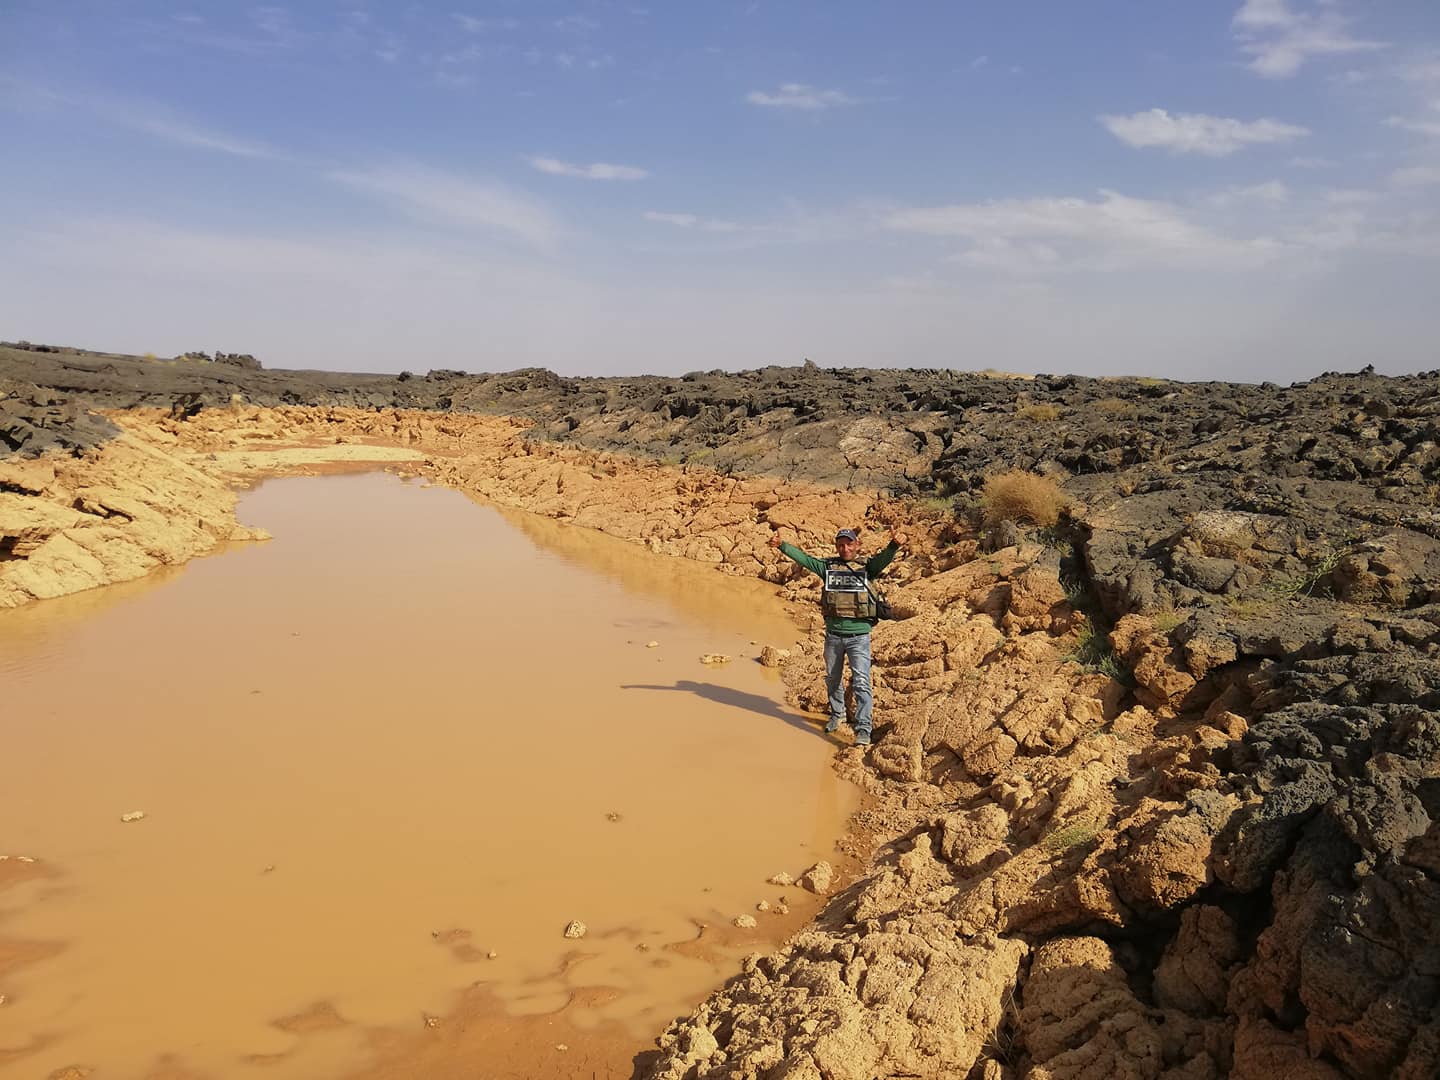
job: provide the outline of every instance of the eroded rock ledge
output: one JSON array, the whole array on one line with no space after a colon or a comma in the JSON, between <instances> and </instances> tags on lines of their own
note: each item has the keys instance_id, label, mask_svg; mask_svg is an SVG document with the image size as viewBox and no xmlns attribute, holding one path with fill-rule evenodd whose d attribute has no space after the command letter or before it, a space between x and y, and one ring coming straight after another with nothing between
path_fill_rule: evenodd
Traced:
<instances>
[{"instance_id":1,"label":"eroded rock ledge","mask_svg":"<svg viewBox=\"0 0 1440 1080\"><path fill-rule=\"evenodd\" d=\"M187 419L122 418L141 462L171 456L221 491L226 477L265 467L255 448L278 442L374 442L419 448L435 479L736 572L764 576L806 601L814 586L764 549L773 525L818 548L838 524L907 524L917 543L892 575L899 619L875 632L878 745L868 754L845 751L839 766L874 795L859 830L875 846L870 871L838 892L815 925L774 956L761 957L662 1037L653 1077L1366 1077L1430 1077L1440 1072L1440 723L1440 579L1436 535L1435 379L1380 380L1364 375L1317 380L1270 413L1226 399L1212 411L1138 387L1123 423L1084 386L1082 403L1111 414L1110 446L1085 449L1091 472L1065 447L1081 435L1044 411L982 461L975 434L952 437L931 472L962 496L1018 446L1055 452L1021 461L1061 478L1075 505L1060 529L978 529L954 506L638 459L536 436L529 422L385 409L203 410ZM816 705L821 661L813 642L786 664L786 682L798 703ZM6 494L62 505L84 479L56 467L56 481ZM981 409L1014 428L1028 403L1007 383ZM1097 633L1123 663L1084 667ZM120 531L127 512L91 500Z\"/></svg>"}]
</instances>

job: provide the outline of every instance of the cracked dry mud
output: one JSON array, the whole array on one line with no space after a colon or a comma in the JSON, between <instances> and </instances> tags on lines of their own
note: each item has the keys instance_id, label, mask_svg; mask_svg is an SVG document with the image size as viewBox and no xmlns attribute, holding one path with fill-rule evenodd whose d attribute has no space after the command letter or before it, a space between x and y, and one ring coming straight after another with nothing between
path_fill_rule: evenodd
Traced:
<instances>
[{"instance_id":1,"label":"cracked dry mud","mask_svg":"<svg viewBox=\"0 0 1440 1080\"><path fill-rule=\"evenodd\" d=\"M792 700L813 708L822 693L813 582L765 548L772 528L817 551L839 525L905 526L913 543L887 576L898 617L874 633L877 746L841 752L836 766L869 793L847 846L868 861L779 953L758 957L662 1036L640 1065L653 1078L946 1076L987 1078L1435 1077L1440 1063L1440 510L1440 378L1330 374L1292 388L1048 377L1014 381L949 372L782 369L668 379L563 379L546 372L397 379L251 371L9 352L0 431L21 454L0 464L0 603L15 603L142 573L234 535L230 485L247 474L288 467L279 446L407 448L425 475L484 497L780 585L812 636L783 666ZM1056 528L979 521L975 502L986 477L1014 466L1054 477L1071 505ZM1114 652L1108 664L1087 664L1097 636Z\"/></svg>"}]
</instances>

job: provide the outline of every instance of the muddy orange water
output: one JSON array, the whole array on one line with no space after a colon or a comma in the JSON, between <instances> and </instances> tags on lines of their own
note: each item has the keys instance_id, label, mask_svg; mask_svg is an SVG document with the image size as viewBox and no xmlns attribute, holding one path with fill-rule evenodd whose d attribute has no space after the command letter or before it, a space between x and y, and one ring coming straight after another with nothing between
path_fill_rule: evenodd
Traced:
<instances>
[{"instance_id":1,"label":"muddy orange water","mask_svg":"<svg viewBox=\"0 0 1440 1080\"><path fill-rule=\"evenodd\" d=\"M333 1078L374 1064L375 1032L441 1030L467 988L511 1015L550 1013L576 998L567 1025L633 1033L636 1049L731 973L744 952L771 947L815 901L764 882L829 854L856 797L830 770L835 744L783 703L779 679L755 663L759 643L791 644L797 634L769 588L547 520L497 512L452 491L370 475L268 481L243 498L241 519L272 530L275 541L232 549L144 581L0 613L0 769L0 995L0 1077L39 1077L75 1065L99 1079L155 1075ZM535 1067L512 1061L517 1074L546 1075L556 1047L535 1045ZM797 909L789 922L755 908L784 894ZM578 942L561 934L573 918L590 928ZM701 653L731 653L731 664L702 666ZM742 912L760 920L753 932L729 925Z\"/></svg>"}]
</instances>

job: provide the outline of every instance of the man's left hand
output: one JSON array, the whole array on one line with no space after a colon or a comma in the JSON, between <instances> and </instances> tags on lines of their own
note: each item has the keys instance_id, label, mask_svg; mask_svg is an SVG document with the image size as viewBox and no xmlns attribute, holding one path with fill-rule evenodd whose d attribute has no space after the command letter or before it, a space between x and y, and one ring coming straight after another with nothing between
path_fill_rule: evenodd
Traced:
<instances>
[{"instance_id":1,"label":"man's left hand","mask_svg":"<svg viewBox=\"0 0 1440 1080\"><path fill-rule=\"evenodd\" d=\"M906 538L903 532L892 528L890 535L890 542L897 546L903 546L906 542Z\"/></svg>"}]
</instances>

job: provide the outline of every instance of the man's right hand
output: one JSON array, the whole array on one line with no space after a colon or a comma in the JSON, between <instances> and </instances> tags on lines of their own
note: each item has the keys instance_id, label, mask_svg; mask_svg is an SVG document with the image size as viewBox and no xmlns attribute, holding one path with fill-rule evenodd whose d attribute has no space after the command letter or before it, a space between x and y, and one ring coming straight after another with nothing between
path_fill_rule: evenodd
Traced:
<instances>
[{"instance_id":1,"label":"man's right hand","mask_svg":"<svg viewBox=\"0 0 1440 1080\"><path fill-rule=\"evenodd\" d=\"M782 541L777 530L777 532L773 532L767 543L769 547L777 549L781 546Z\"/></svg>"}]
</instances>

